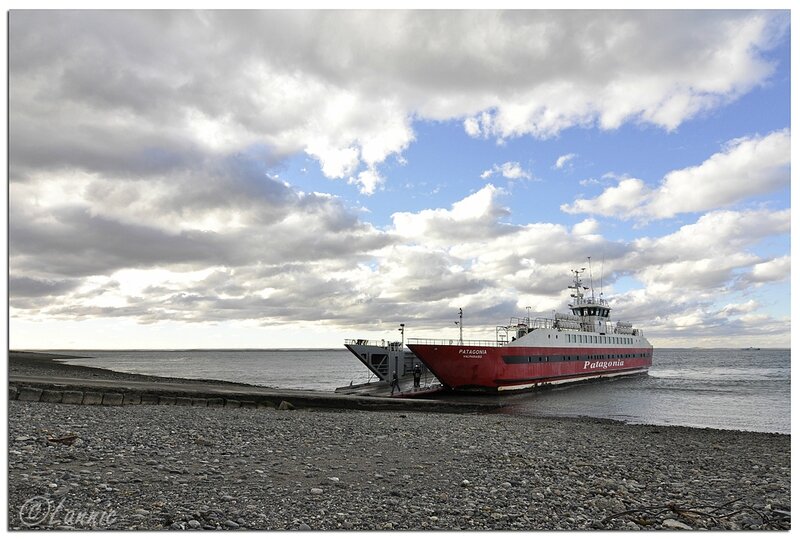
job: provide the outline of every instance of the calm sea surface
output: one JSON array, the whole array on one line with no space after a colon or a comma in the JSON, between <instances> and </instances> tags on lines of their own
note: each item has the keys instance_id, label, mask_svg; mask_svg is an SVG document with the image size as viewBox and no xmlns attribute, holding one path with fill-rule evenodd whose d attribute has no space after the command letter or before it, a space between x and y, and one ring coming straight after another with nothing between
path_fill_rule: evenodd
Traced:
<instances>
[{"instance_id":1,"label":"calm sea surface","mask_svg":"<svg viewBox=\"0 0 800 539\"><path fill-rule=\"evenodd\" d=\"M520 415L585 416L659 425L676 425L770 432L790 433L790 349L741 350L735 349L656 349L649 375L565 387L546 391L502 397L508 405L506 412ZM71 364L99 367L130 373L198 379L215 379L274 387L331 390L346 384L366 382L370 372L346 350L293 350L196 350L126 351L64 350L65 354L93 356L87 359L67 360Z\"/></svg>"}]
</instances>

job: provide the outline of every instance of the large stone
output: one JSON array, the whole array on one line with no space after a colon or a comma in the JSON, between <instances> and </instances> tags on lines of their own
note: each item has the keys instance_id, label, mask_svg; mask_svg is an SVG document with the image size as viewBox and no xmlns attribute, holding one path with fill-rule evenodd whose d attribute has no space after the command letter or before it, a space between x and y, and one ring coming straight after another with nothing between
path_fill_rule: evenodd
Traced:
<instances>
[{"instance_id":1,"label":"large stone","mask_svg":"<svg viewBox=\"0 0 800 539\"><path fill-rule=\"evenodd\" d=\"M176 403L176 398L173 396L159 396L159 402L157 402L161 405L175 405Z\"/></svg>"},{"instance_id":2,"label":"large stone","mask_svg":"<svg viewBox=\"0 0 800 539\"><path fill-rule=\"evenodd\" d=\"M235 399L227 399L226 397L225 401L225 405L224 405L227 409L228 407L232 408L237 408L241 407L241 403L239 400Z\"/></svg>"},{"instance_id":3,"label":"large stone","mask_svg":"<svg viewBox=\"0 0 800 539\"><path fill-rule=\"evenodd\" d=\"M154 405L159 404L159 398L157 395L147 394L142 394L140 398L141 404Z\"/></svg>"},{"instance_id":4,"label":"large stone","mask_svg":"<svg viewBox=\"0 0 800 539\"><path fill-rule=\"evenodd\" d=\"M38 388L27 387L23 387L19 389L17 400L21 401L36 402L40 400L42 394L42 390Z\"/></svg>"},{"instance_id":5,"label":"large stone","mask_svg":"<svg viewBox=\"0 0 800 539\"><path fill-rule=\"evenodd\" d=\"M137 393L125 393L123 397L123 405L136 405L141 404L141 395Z\"/></svg>"},{"instance_id":6,"label":"large stone","mask_svg":"<svg viewBox=\"0 0 800 539\"><path fill-rule=\"evenodd\" d=\"M662 527L670 529L691 530L693 529L690 526L682 522L678 521L674 519L665 519L662 523Z\"/></svg>"},{"instance_id":7,"label":"large stone","mask_svg":"<svg viewBox=\"0 0 800 539\"><path fill-rule=\"evenodd\" d=\"M16 400L18 396L18 389L14 386L9 386L9 400Z\"/></svg>"},{"instance_id":8,"label":"large stone","mask_svg":"<svg viewBox=\"0 0 800 539\"><path fill-rule=\"evenodd\" d=\"M84 392L82 404L87 405L101 405L103 400L103 394L98 392Z\"/></svg>"},{"instance_id":9,"label":"large stone","mask_svg":"<svg viewBox=\"0 0 800 539\"><path fill-rule=\"evenodd\" d=\"M64 391L62 397L62 403L67 404L82 404L84 395L81 391L71 391Z\"/></svg>"},{"instance_id":10,"label":"large stone","mask_svg":"<svg viewBox=\"0 0 800 539\"><path fill-rule=\"evenodd\" d=\"M63 398L63 392L54 390L43 390L41 395L40 402L61 403Z\"/></svg>"},{"instance_id":11,"label":"large stone","mask_svg":"<svg viewBox=\"0 0 800 539\"><path fill-rule=\"evenodd\" d=\"M177 397L176 400L175 404L179 406L191 406L192 404L192 399L189 397Z\"/></svg>"},{"instance_id":12,"label":"large stone","mask_svg":"<svg viewBox=\"0 0 800 539\"><path fill-rule=\"evenodd\" d=\"M224 405L224 399L220 398L209 398L207 404L208 407L223 407Z\"/></svg>"},{"instance_id":13,"label":"large stone","mask_svg":"<svg viewBox=\"0 0 800 539\"><path fill-rule=\"evenodd\" d=\"M192 398L191 401L192 406L207 407L208 405L208 399L206 398Z\"/></svg>"},{"instance_id":14,"label":"large stone","mask_svg":"<svg viewBox=\"0 0 800 539\"><path fill-rule=\"evenodd\" d=\"M281 401L280 405L278 406L278 410L294 410L295 408L296 407L289 402L284 400L285 401Z\"/></svg>"},{"instance_id":15,"label":"large stone","mask_svg":"<svg viewBox=\"0 0 800 539\"><path fill-rule=\"evenodd\" d=\"M103 401L101 402L105 405L114 406L121 406L123 403L123 394L119 393L105 393L103 396Z\"/></svg>"}]
</instances>

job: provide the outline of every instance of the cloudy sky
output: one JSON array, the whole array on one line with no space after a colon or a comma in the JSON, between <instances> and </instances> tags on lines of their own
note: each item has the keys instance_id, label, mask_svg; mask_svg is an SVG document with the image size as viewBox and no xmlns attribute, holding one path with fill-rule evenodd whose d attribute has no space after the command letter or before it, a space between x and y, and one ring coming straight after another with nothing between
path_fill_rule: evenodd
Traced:
<instances>
[{"instance_id":1,"label":"cloudy sky","mask_svg":"<svg viewBox=\"0 0 800 539\"><path fill-rule=\"evenodd\" d=\"M458 308L464 309L465 338L488 338L509 318L566 309L570 269L591 266L595 287L611 302L613 319L633 321L656 346L790 346L790 24L788 11L517 11L421 12L417 11L107 12L11 11L9 25L9 255L10 346L17 348L339 347L345 337L394 338L399 323L406 323L408 337L454 337Z\"/></svg>"}]
</instances>

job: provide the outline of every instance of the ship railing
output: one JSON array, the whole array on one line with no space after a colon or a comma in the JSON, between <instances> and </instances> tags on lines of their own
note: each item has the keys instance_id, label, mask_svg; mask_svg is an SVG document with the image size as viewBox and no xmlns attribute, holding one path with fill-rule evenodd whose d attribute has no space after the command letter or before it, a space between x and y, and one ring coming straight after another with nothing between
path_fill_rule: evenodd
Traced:
<instances>
[{"instance_id":1,"label":"ship railing","mask_svg":"<svg viewBox=\"0 0 800 539\"><path fill-rule=\"evenodd\" d=\"M555 329L555 319L539 317L534 320L532 325L533 329Z\"/></svg>"},{"instance_id":2,"label":"ship railing","mask_svg":"<svg viewBox=\"0 0 800 539\"><path fill-rule=\"evenodd\" d=\"M573 305L593 305L608 306L609 304L607 300L601 298L591 297L585 298L587 297L579 297L574 300Z\"/></svg>"},{"instance_id":3,"label":"ship railing","mask_svg":"<svg viewBox=\"0 0 800 539\"><path fill-rule=\"evenodd\" d=\"M532 320L531 329L551 329L561 331L595 332L599 330L592 322L580 322L572 320L561 320L540 317ZM639 336L643 336L642 330L630 327L630 323L614 324L607 321L605 329L599 329L602 332Z\"/></svg>"},{"instance_id":4,"label":"ship railing","mask_svg":"<svg viewBox=\"0 0 800 539\"><path fill-rule=\"evenodd\" d=\"M444 346L455 345L469 347L497 347L508 343L507 341L485 340L470 340L448 339L436 339L416 338L412 338L407 341L409 344L438 345Z\"/></svg>"},{"instance_id":5,"label":"ship railing","mask_svg":"<svg viewBox=\"0 0 800 539\"><path fill-rule=\"evenodd\" d=\"M345 345L354 345L373 346L380 347L395 351L400 349L402 342L388 342L385 340L378 340L356 339L345 339Z\"/></svg>"}]
</instances>

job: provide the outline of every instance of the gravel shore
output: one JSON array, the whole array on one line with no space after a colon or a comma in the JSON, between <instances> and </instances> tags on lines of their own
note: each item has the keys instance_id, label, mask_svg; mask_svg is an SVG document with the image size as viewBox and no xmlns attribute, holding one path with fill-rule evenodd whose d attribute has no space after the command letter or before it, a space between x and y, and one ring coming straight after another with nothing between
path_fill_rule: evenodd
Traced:
<instances>
[{"instance_id":1,"label":"gravel shore","mask_svg":"<svg viewBox=\"0 0 800 539\"><path fill-rule=\"evenodd\" d=\"M790 500L790 437L783 435L635 425L596 421L522 417L505 414L463 414L208 408L157 406L100 407L11 401L9 405L9 528L207 529L504 530L609 529L789 529Z\"/></svg>"}]
</instances>

